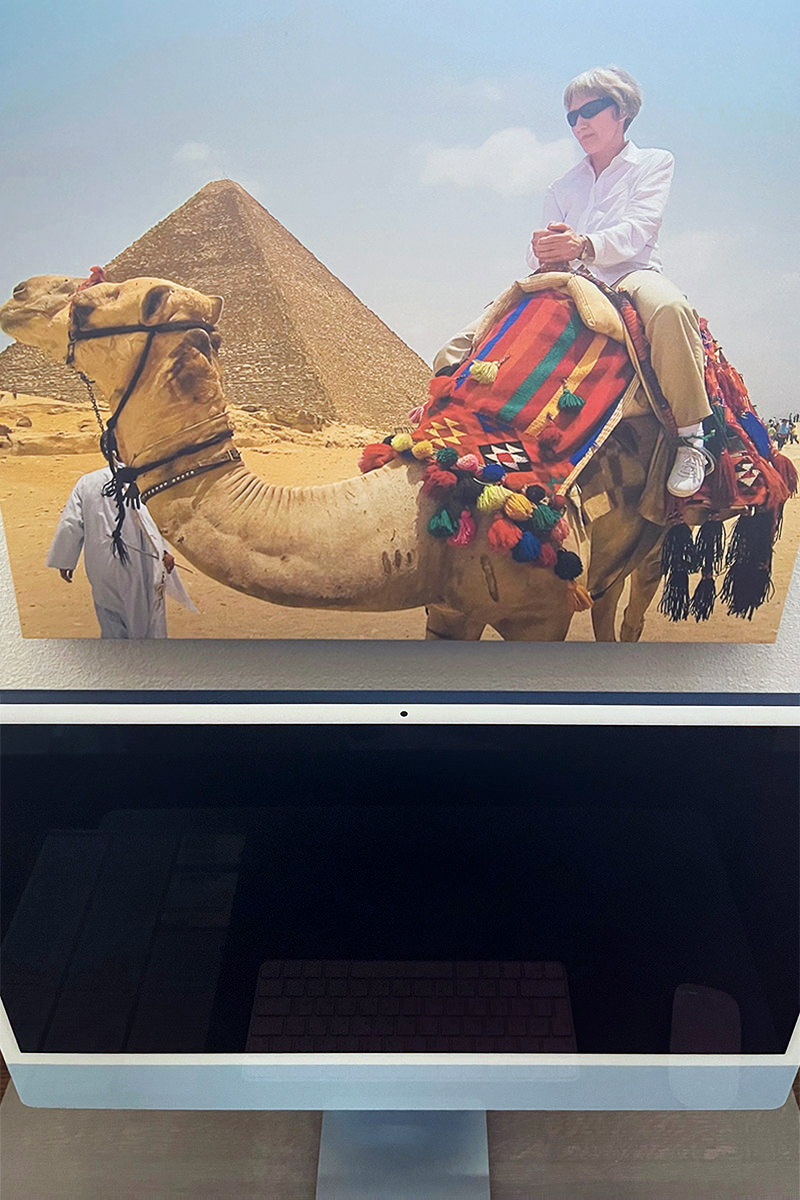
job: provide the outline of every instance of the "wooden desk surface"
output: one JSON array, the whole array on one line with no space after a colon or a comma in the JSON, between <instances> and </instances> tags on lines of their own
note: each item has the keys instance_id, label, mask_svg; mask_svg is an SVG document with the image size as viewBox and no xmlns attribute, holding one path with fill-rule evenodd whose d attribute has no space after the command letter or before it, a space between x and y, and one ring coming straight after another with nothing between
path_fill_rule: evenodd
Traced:
<instances>
[{"instance_id":1,"label":"wooden desk surface","mask_svg":"<svg viewBox=\"0 0 800 1200\"><path fill-rule=\"evenodd\" d=\"M178 1112L35 1109L23 1106L11 1084L0 1108L3 1153L0 1192L10 1200L173 1200L313 1200L321 1116L318 1112ZM781 1109L765 1111L615 1113L567 1112L495 1112L488 1117L492 1200L676 1200L794 1200L800 1193L800 1115L793 1095Z\"/></svg>"}]
</instances>

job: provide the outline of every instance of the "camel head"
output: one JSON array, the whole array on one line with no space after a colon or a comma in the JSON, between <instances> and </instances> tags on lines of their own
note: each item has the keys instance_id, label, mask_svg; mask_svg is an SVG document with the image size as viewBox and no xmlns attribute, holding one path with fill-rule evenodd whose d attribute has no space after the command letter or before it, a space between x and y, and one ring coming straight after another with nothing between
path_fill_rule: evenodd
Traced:
<instances>
[{"instance_id":1,"label":"camel head","mask_svg":"<svg viewBox=\"0 0 800 1200\"><path fill-rule=\"evenodd\" d=\"M70 324L80 331L112 326L154 325L170 321L196 320L215 325L222 310L222 297L210 296L163 279L142 277L119 283L105 282L81 289L82 279L41 274L16 285L11 299L0 307L0 327L16 340L38 348L52 358L66 359ZM98 356L91 351L102 345L102 338L81 346L79 367L94 378L89 367L109 357L107 345ZM113 357L119 356L126 335L118 335L113 346Z\"/></svg>"},{"instance_id":2,"label":"camel head","mask_svg":"<svg viewBox=\"0 0 800 1200\"><path fill-rule=\"evenodd\" d=\"M79 335L103 329L160 326L185 322L215 326L222 310L223 300L163 279L142 277L120 282L104 282L82 288L80 279L57 276L36 276L16 286L12 298L0 308L0 327L19 341L37 348L56 360L67 361L71 331ZM119 424L120 450L132 461L141 446L137 428L143 421L159 428L166 436L202 418L195 406L197 401L205 402L202 417L213 416L225 409L216 357L220 336L201 327L157 333L136 395L136 404L127 405ZM137 368L146 342L146 332L138 328L104 337L81 338L74 343L72 365L98 384L113 408Z\"/></svg>"}]
</instances>

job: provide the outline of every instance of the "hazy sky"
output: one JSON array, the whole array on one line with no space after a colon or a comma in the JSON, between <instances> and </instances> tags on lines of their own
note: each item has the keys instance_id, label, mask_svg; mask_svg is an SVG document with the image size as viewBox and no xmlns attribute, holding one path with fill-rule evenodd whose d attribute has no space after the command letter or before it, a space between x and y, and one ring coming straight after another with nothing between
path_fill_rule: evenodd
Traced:
<instances>
[{"instance_id":1,"label":"hazy sky","mask_svg":"<svg viewBox=\"0 0 800 1200\"><path fill-rule=\"evenodd\" d=\"M693 3L473 2L469 0L345 0L341 3L219 0L4 0L0 52L2 165L0 298L21 278L40 273L85 274L92 263L107 261L211 179L226 175L238 181L424 358L520 273L531 230L539 224L542 193L580 154L564 119L561 95L566 81L589 66L618 63L641 80L646 102L630 133L638 145L667 147L677 156L676 176L661 238L666 273L686 291L741 371L762 414L800 407L798 374L784 347L795 343L800 274L798 263L798 4Z\"/></svg>"}]
</instances>

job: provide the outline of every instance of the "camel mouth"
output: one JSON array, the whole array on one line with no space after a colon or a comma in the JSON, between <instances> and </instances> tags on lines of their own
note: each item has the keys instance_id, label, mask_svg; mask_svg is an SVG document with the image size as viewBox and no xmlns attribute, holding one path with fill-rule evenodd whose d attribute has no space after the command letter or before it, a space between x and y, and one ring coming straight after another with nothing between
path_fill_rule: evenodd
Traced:
<instances>
[{"instance_id":1,"label":"camel mouth","mask_svg":"<svg viewBox=\"0 0 800 1200\"><path fill-rule=\"evenodd\" d=\"M0 327L6 334L11 334L15 325L19 323L22 318L25 314L24 311L14 298L0 306Z\"/></svg>"},{"instance_id":2,"label":"camel mouth","mask_svg":"<svg viewBox=\"0 0 800 1200\"><path fill-rule=\"evenodd\" d=\"M34 276L17 284L13 289L11 298L0 307L0 328L9 333L29 320L40 318L47 320L51 319L71 301L81 281L76 278L61 276Z\"/></svg>"},{"instance_id":3,"label":"camel mouth","mask_svg":"<svg viewBox=\"0 0 800 1200\"><path fill-rule=\"evenodd\" d=\"M68 304L68 297L63 302L57 305L44 305L40 303L22 303L13 299L6 302L0 309L0 329L12 336L16 336L19 331L32 324L37 318L49 321Z\"/></svg>"}]
</instances>

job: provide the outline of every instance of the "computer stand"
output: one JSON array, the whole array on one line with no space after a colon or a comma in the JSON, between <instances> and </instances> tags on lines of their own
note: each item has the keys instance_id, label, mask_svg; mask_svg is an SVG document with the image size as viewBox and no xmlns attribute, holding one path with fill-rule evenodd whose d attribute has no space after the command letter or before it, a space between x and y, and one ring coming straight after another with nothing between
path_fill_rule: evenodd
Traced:
<instances>
[{"instance_id":1,"label":"computer stand","mask_svg":"<svg viewBox=\"0 0 800 1200\"><path fill-rule=\"evenodd\" d=\"M316 1200L442 1200L490 1200L488 1147L486 1113L482 1111L412 1111L326 1111L323 1116L316 1196Z\"/></svg>"}]
</instances>

